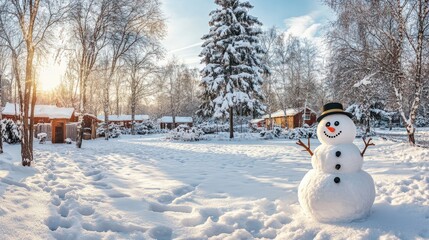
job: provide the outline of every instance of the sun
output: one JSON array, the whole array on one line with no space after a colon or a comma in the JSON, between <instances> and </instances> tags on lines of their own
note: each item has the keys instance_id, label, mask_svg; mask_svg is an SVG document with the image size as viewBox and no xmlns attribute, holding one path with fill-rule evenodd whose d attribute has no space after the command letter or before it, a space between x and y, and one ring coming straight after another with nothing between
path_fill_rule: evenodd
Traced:
<instances>
[{"instance_id":1,"label":"sun","mask_svg":"<svg viewBox=\"0 0 429 240\"><path fill-rule=\"evenodd\" d=\"M64 64L59 63L52 60L44 64L40 65L38 72L38 82L39 86L42 91L51 91L57 87L61 82L64 76L65 71L65 67Z\"/></svg>"}]
</instances>

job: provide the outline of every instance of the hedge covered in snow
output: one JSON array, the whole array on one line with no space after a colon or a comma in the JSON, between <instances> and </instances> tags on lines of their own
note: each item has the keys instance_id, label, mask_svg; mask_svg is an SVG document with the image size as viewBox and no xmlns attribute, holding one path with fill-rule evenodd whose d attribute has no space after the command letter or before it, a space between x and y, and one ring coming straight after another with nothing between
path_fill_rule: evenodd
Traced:
<instances>
[{"instance_id":1,"label":"hedge covered in snow","mask_svg":"<svg viewBox=\"0 0 429 240\"><path fill-rule=\"evenodd\" d=\"M22 134L21 131L20 126L12 120L10 119L3 119L0 121L1 127L1 135L3 138L3 142L6 142L10 144L20 143L21 141Z\"/></svg>"},{"instance_id":2,"label":"hedge covered in snow","mask_svg":"<svg viewBox=\"0 0 429 240\"><path fill-rule=\"evenodd\" d=\"M150 121L144 121L146 122L138 123L134 123L134 127L135 131L136 134L143 135L155 133L159 133L160 131L160 129L156 128L156 124L154 122ZM130 132L131 134L131 130L130 128Z\"/></svg>"},{"instance_id":3,"label":"hedge covered in snow","mask_svg":"<svg viewBox=\"0 0 429 240\"><path fill-rule=\"evenodd\" d=\"M178 127L174 129L169 132L167 137L166 138L171 140L192 141L197 141L205 139L204 133L202 129L197 127L190 127L186 125L179 125Z\"/></svg>"},{"instance_id":4,"label":"hedge covered in snow","mask_svg":"<svg viewBox=\"0 0 429 240\"><path fill-rule=\"evenodd\" d=\"M109 138L116 138L120 136L121 135L121 131L120 126L112 123L111 125L110 123L108 127L109 131ZM97 136L102 137L106 136L105 135L105 123L102 123L96 130L96 132Z\"/></svg>"},{"instance_id":5,"label":"hedge covered in snow","mask_svg":"<svg viewBox=\"0 0 429 240\"><path fill-rule=\"evenodd\" d=\"M265 130L260 132L260 138L265 139L283 138L290 139L294 139L296 140L306 138L317 138L317 133L316 135L317 130L316 126L312 126L314 127L303 127L291 129L274 128L273 130Z\"/></svg>"},{"instance_id":6,"label":"hedge covered in snow","mask_svg":"<svg viewBox=\"0 0 429 240\"><path fill-rule=\"evenodd\" d=\"M303 127L291 129L274 128L273 130L269 130L261 131L260 134L260 138L265 139L283 138L288 139L292 139L294 140L312 138L317 138L317 125L316 125L312 127ZM365 133L365 129L358 127L356 128L357 132L356 137L361 138L359 137L368 136L374 136L376 132L372 131L369 133Z\"/></svg>"}]
</instances>

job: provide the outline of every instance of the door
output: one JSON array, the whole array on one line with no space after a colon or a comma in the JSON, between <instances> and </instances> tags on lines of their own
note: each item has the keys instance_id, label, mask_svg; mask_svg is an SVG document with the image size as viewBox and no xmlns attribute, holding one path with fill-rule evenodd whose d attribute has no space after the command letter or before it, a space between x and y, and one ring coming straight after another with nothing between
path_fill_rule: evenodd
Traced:
<instances>
[{"instance_id":1,"label":"door","mask_svg":"<svg viewBox=\"0 0 429 240\"><path fill-rule=\"evenodd\" d=\"M57 123L59 124L55 126L55 143L64 143L64 123Z\"/></svg>"}]
</instances>

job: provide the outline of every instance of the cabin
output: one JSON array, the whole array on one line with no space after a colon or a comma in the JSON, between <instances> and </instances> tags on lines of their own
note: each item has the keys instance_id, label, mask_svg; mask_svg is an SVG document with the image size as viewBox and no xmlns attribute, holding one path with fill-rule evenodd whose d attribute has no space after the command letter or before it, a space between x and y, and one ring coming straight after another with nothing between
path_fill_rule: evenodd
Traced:
<instances>
[{"instance_id":1,"label":"cabin","mask_svg":"<svg viewBox=\"0 0 429 240\"><path fill-rule=\"evenodd\" d=\"M109 124L111 124L112 123L117 125L122 126L126 128L131 128L132 122L132 115L110 115L108 116ZM134 118L135 119L134 122L137 123L141 123L149 120L149 116L147 115L135 115ZM99 121L104 122L104 115L100 115L96 117Z\"/></svg>"},{"instance_id":2,"label":"cabin","mask_svg":"<svg viewBox=\"0 0 429 240\"><path fill-rule=\"evenodd\" d=\"M34 124L50 123L51 127L51 137L52 143L64 143L66 136L66 124L74 121L75 117L74 112L74 108L68 108L58 107L54 105L35 105L34 110ZM5 119L11 119L15 121L19 119L20 112L20 108L19 104L7 103L6 104L2 112L2 117Z\"/></svg>"},{"instance_id":3,"label":"cabin","mask_svg":"<svg viewBox=\"0 0 429 240\"><path fill-rule=\"evenodd\" d=\"M273 122L273 126L270 126L271 122L268 114L264 115L263 117L265 121L265 127L268 129L272 129L272 127L277 127L293 129L294 128L301 127L305 124L310 126L317 122L316 112L310 108L306 108L305 113L303 108L299 109L290 108L285 110L279 110L271 114L271 117Z\"/></svg>"},{"instance_id":4,"label":"cabin","mask_svg":"<svg viewBox=\"0 0 429 240\"><path fill-rule=\"evenodd\" d=\"M169 116L163 116L159 121L161 130L162 129L168 129L170 130L175 128L178 126L183 124L188 126L191 127L193 126L193 118L191 117L186 117L176 116L174 120L175 120L173 125L173 117Z\"/></svg>"}]
</instances>

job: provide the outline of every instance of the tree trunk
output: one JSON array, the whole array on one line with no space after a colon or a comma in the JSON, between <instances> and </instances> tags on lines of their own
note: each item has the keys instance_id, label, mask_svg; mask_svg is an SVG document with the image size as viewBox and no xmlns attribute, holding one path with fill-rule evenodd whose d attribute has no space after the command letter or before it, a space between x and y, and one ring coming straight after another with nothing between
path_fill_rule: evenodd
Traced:
<instances>
[{"instance_id":1,"label":"tree trunk","mask_svg":"<svg viewBox=\"0 0 429 240\"><path fill-rule=\"evenodd\" d=\"M176 117L174 112L173 111L172 118L172 123L171 130L175 128L176 126Z\"/></svg>"},{"instance_id":2,"label":"tree trunk","mask_svg":"<svg viewBox=\"0 0 429 240\"><path fill-rule=\"evenodd\" d=\"M34 107L32 111L30 108L30 99L34 82L33 75L32 70L33 72L33 67L34 49L31 42L27 44L27 51L26 72L25 81L23 109L20 110L23 111L23 128L22 135L21 148L22 166L30 166L33 159L32 148L31 149L32 143L32 134L29 132L33 129L30 126L32 122L29 125L29 121L34 115Z\"/></svg>"},{"instance_id":3,"label":"tree trunk","mask_svg":"<svg viewBox=\"0 0 429 240\"><path fill-rule=\"evenodd\" d=\"M233 139L234 137L233 121L233 109L231 106L229 109L229 127L230 139Z\"/></svg>"},{"instance_id":4,"label":"tree trunk","mask_svg":"<svg viewBox=\"0 0 429 240\"><path fill-rule=\"evenodd\" d=\"M109 134L110 136L109 127L109 108L108 104L104 103L103 106L104 104L103 108L104 112L105 131L105 140L109 140Z\"/></svg>"},{"instance_id":5,"label":"tree trunk","mask_svg":"<svg viewBox=\"0 0 429 240\"><path fill-rule=\"evenodd\" d=\"M110 95L109 91L110 91L109 87L114 75L116 68L116 63L119 57L120 56L114 56L112 60L111 66L110 69L109 76L106 80L105 78L103 95L104 99L103 104L103 108L105 120L105 140L108 140L110 135L108 123L109 115L109 105Z\"/></svg>"},{"instance_id":6,"label":"tree trunk","mask_svg":"<svg viewBox=\"0 0 429 240\"><path fill-rule=\"evenodd\" d=\"M132 122L131 129L131 134L134 135L136 134L135 129L135 114L136 102L135 89L132 89L131 104L131 124Z\"/></svg>"},{"instance_id":7,"label":"tree trunk","mask_svg":"<svg viewBox=\"0 0 429 240\"><path fill-rule=\"evenodd\" d=\"M77 148L81 148L82 147L83 133L83 115L84 114L80 113L78 119L77 129L77 133L76 144Z\"/></svg>"},{"instance_id":8,"label":"tree trunk","mask_svg":"<svg viewBox=\"0 0 429 240\"><path fill-rule=\"evenodd\" d=\"M103 109L104 113L105 131L105 140L108 140L109 138L109 86L106 81L104 88L104 94Z\"/></svg>"},{"instance_id":9,"label":"tree trunk","mask_svg":"<svg viewBox=\"0 0 429 240\"><path fill-rule=\"evenodd\" d=\"M415 144L415 127L413 126L409 127L411 126L407 126L407 131L409 143L414 146Z\"/></svg>"},{"instance_id":10,"label":"tree trunk","mask_svg":"<svg viewBox=\"0 0 429 240\"><path fill-rule=\"evenodd\" d=\"M2 117L2 113L0 110L0 154L3 153L3 144L2 127L2 122L1 124ZM3 90L2 77L2 73L0 73L0 108L2 105L2 94Z\"/></svg>"},{"instance_id":11,"label":"tree trunk","mask_svg":"<svg viewBox=\"0 0 429 240\"><path fill-rule=\"evenodd\" d=\"M365 123L366 125L365 133L365 137L369 135L370 131L370 119L371 115L370 117L371 112L370 110L370 106L366 106L368 107L365 107L366 111Z\"/></svg>"},{"instance_id":12,"label":"tree trunk","mask_svg":"<svg viewBox=\"0 0 429 240\"><path fill-rule=\"evenodd\" d=\"M116 91L116 113L119 117L120 113L120 109L119 104L120 106L119 101L119 88L117 88Z\"/></svg>"},{"instance_id":13,"label":"tree trunk","mask_svg":"<svg viewBox=\"0 0 429 240\"><path fill-rule=\"evenodd\" d=\"M77 128L77 135L76 144L77 148L81 148L82 147L83 135L84 131L83 127L84 123L84 119L86 100L86 80L88 76L85 72L84 67L85 66L81 66L79 73L79 114ZM83 56L81 62L84 62Z\"/></svg>"},{"instance_id":14,"label":"tree trunk","mask_svg":"<svg viewBox=\"0 0 429 240\"><path fill-rule=\"evenodd\" d=\"M30 115L29 132L29 140L30 138L29 145L30 145L29 147L31 151L32 156L33 154L33 149L34 131L34 113L37 97L36 98L37 90L37 85L35 79L34 72L32 72L33 78L32 76L33 82L32 94L31 101L31 111Z\"/></svg>"},{"instance_id":15,"label":"tree trunk","mask_svg":"<svg viewBox=\"0 0 429 240\"><path fill-rule=\"evenodd\" d=\"M131 120L131 133L132 135L136 135L135 128L135 113L136 112L132 111Z\"/></svg>"}]
</instances>

